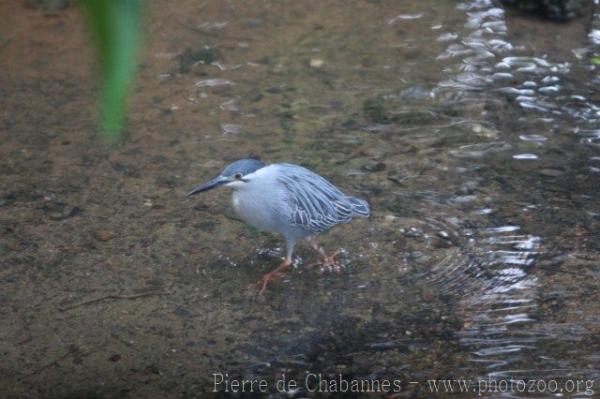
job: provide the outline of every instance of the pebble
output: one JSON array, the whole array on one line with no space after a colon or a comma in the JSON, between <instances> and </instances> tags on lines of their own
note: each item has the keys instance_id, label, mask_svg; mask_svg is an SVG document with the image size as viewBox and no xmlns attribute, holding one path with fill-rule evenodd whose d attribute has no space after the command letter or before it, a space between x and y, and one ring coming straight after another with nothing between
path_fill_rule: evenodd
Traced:
<instances>
[{"instance_id":1,"label":"pebble","mask_svg":"<svg viewBox=\"0 0 600 399\"><path fill-rule=\"evenodd\" d=\"M222 127L223 134L238 134L242 131L243 127L241 125L235 124L221 124L221 129Z\"/></svg>"},{"instance_id":2,"label":"pebble","mask_svg":"<svg viewBox=\"0 0 600 399\"><path fill-rule=\"evenodd\" d=\"M394 215L388 214L389 215L385 215L384 219L385 221L390 223L395 221L399 219L398 217Z\"/></svg>"},{"instance_id":3,"label":"pebble","mask_svg":"<svg viewBox=\"0 0 600 399\"><path fill-rule=\"evenodd\" d=\"M116 233L114 231L108 230L101 230L96 233L98 240L103 241L108 241L116 237Z\"/></svg>"},{"instance_id":4,"label":"pebble","mask_svg":"<svg viewBox=\"0 0 600 399\"><path fill-rule=\"evenodd\" d=\"M44 210L50 219L58 221L59 220L63 220L75 216L79 215L82 211L78 206L72 206L60 203L48 203L44 208Z\"/></svg>"},{"instance_id":5,"label":"pebble","mask_svg":"<svg viewBox=\"0 0 600 399\"><path fill-rule=\"evenodd\" d=\"M565 172L557 169L546 168L538 171L539 174L544 176L553 177L558 177L564 175Z\"/></svg>"},{"instance_id":6,"label":"pebble","mask_svg":"<svg viewBox=\"0 0 600 399\"><path fill-rule=\"evenodd\" d=\"M370 162L366 164L365 164L362 169L367 172L380 172L386 169L386 164L382 162Z\"/></svg>"},{"instance_id":7,"label":"pebble","mask_svg":"<svg viewBox=\"0 0 600 399\"><path fill-rule=\"evenodd\" d=\"M321 59L311 59L309 65L313 68L320 68L324 65L324 61Z\"/></svg>"}]
</instances>

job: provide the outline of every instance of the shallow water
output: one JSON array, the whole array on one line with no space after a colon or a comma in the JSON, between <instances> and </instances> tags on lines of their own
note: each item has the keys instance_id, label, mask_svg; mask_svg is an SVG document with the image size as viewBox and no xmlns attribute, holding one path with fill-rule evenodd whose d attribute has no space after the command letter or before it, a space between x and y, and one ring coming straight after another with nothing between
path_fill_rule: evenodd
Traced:
<instances>
[{"instance_id":1,"label":"shallow water","mask_svg":"<svg viewBox=\"0 0 600 399\"><path fill-rule=\"evenodd\" d=\"M598 49L587 29L590 16L568 24L554 24L507 12L484 0L459 3L430 1L395 4L382 2L320 3L280 2L253 4L209 2L157 2L147 11L144 53L124 144L107 147L96 143L93 68L82 22L73 8L51 19L26 8L3 6L1 15L15 15L0 40L2 124L0 274L0 348L6 361L0 367L0 390L8 397L203 397L213 389L213 373L228 373L230 378L266 379L272 392L283 375L303 382L308 372L347 379L401 380L399 397L429 397L431 379L471 379L469 398L480 381L554 380L563 388L567 380L584 382L579 389L562 395L588 398L600 388L597 227L600 213L596 180L600 171L597 72L587 58ZM343 273L320 275L308 248L298 246L294 268L260 297L248 286L280 262L282 239L258 232L236 220L225 192L211 192L188 201L182 196L191 186L214 175L229 161L249 155L306 165L349 192L370 200L373 216L335 229L320 239L328 250L342 246ZM481 396L512 397L521 393L491 391ZM296 397L314 394L300 388Z\"/></svg>"}]
</instances>

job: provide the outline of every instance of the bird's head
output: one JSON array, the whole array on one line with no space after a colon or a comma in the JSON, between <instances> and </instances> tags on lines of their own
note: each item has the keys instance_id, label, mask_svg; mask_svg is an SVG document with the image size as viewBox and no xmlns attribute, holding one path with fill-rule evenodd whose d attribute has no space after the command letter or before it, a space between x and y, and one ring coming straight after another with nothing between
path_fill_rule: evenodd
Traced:
<instances>
[{"instance_id":1,"label":"bird's head","mask_svg":"<svg viewBox=\"0 0 600 399\"><path fill-rule=\"evenodd\" d=\"M252 159L242 159L229 164L220 174L208 182L200 184L193 188L186 196L190 196L221 186L231 187L235 189L243 187L250 180L246 177L264 167L264 163L258 160Z\"/></svg>"}]
</instances>

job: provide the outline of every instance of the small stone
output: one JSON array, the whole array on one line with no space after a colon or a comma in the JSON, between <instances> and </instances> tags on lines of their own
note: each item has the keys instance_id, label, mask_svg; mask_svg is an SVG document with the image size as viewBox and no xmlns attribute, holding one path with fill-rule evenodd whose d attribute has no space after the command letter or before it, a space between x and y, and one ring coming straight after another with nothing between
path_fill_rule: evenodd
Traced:
<instances>
[{"instance_id":1,"label":"small stone","mask_svg":"<svg viewBox=\"0 0 600 399\"><path fill-rule=\"evenodd\" d=\"M363 166L363 170L369 172L380 172L386 169L386 164L382 162L370 162Z\"/></svg>"},{"instance_id":2,"label":"small stone","mask_svg":"<svg viewBox=\"0 0 600 399\"><path fill-rule=\"evenodd\" d=\"M313 68L320 68L323 66L324 62L322 59L311 59L309 65Z\"/></svg>"},{"instance_id":3,"label":"small stone","mask_svg":"<svg viewBox=\"0 0 600 399\"><path fill-rule=\"evenodd\" d=\"M228 80L218 78L215 78L211 79L206 79L198 81L195 84L196 87L209 87L213 88L223 86L230 86L236 84Z\"/></svg>"},{"instance_id":4,"label":"small stone","mask_svg":"<svg viewBox=\"0 0 600 399\"><path fill-rule=\"evenodd\" d=\"M99 230L96 235L99 241L108 241L116 237L116 233L114 231L108 230Z\"/></svg>"},{"instance_id":5,"label":"small stone","mask_svg":"<svg viewBox=\"0 0 600 399\"><path fill-rule=\"evenodd\" d=\"M119 361L121 359L121 355L119 354L114 354L109 357L109 359L110 361L115 362Z\"/></svg>"},{"instance_id":6,"label":"small stone","mask_svg":"<svg viewBox=\"0 0 600 399\"><path fill-rule=\"evenodd\" d=\"M182 307L178 307L174 310L173 314L177 316L184 317L190 317L191 315L191 313L186 309Z\"/></svg>"},{"instance_id":7,"label":"small stone","mask_svg":"<svg viewBox=\"0 0 600 399\"><path fill-rule=\"evenodd\" d=\"M404 181L408 180L409 177L405 176L395 175L388 175L388 180L390 180L397 184L402 185Z\"/></svg>"},{"instance_id":8,"label":"small stone","mask_svg":"<svg viewBox=\"0 0 600 399\"><path fill-rule=\"evenodd\" d=\"M243 129L244 128L240 125L236 124L221 124L221 128L223 132L223 134L239 134Z\"/></svg>"},{"instance_id":9,"label":"small stone","mask_svg":"<svg viewBox=\"0 0 600 399\"><path fill-rule=\"evenodd\" d=\"M557 169L546 168L538 171L539 174L544 176L553 177L558 177L564 175L565 172Z\"/></svg>"},{"instance_id":10,"label":"small stone","mask_svg":"<svg viewBox=\"0 0 600 399\"><path fill-rule=\"evenodd\" d=\"M147 375L151 374L160 375L160 370L158 366L154 364L152 364L148 366L141 371L142 374Z\"/></svg>"},{"instance_id":11,"label":"small stone","mask_svg":"<svg viewBox=\"0 0 600 399\"><path fill-rule=\"evenodd\" d=\"M62 220L79 215L83 211L77 206L71 206L63 203L55 202L48 202L43 208L44 211L48 216L51 220L59 221Z\"/></svg>"},{"instance_id":12,"label":"small stone","mask_svg":"<svg viewBox=\"0 0 600 399\"><path fill-rule=\"evenodd\" d=\"M415 238L422 237L423 235L423 233L415 228L413 227L412 227L404 232L404 236L410 238ZM421 256L423 254L417 251L414 254L418 254L418 256ZM411 255L411 256L415 257L414 256L412 252Z\"/></svg>"},{"instance_id":13,"label":"small stone","mask_svg":"<svg viewBox=\"0 0 600 399\"><path fill-rule=\"evenodd\" d=\"M472 128L473 132L477 134L478 136L490 139L497 139L498 135L497 131L493 129L491 129L480 124L474 124Z\"/></svg>"},{"instance_id":14,"label":"small stone","mask_svg":"<svg viewBox=\"0 0 600 399\"><path fill-rule=\"evenodd\" d=\"M399 219L398 217L394 215L388 214L389 215L385 215L384 220L389 223L394 222Z\"/></svg>"},{"instance_id":15,"label":"small stone","mask_svg":"<svg viewBox=\"0 0 600 399\"><path fill-rule=\"evenodd\" d=\"M180 54L177 58L179 62L179 71L182 73L187 73L193 68L197 65L208 65L214 62L222 59L221 53L215 48L203 48L195 51L188 48L184 52Z\"/></svg>"}]
</instances>

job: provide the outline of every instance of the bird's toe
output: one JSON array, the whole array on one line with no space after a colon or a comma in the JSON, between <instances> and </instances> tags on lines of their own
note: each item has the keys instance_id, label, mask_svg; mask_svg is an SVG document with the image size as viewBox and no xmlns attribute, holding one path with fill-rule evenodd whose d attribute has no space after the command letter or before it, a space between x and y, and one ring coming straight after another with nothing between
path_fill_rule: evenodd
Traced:
<instances>
[{"instance_id":1,"label":"bird's toe","mask_svg":"<svg viewBox=\"0 0 600 399\"><path fill-rule=\"evenodd\" d=\"M342 270L342 264L335 258L342 251L339 249L332 254L324 256L319 270L321 274L328 272L332 272L340 273Z\"/></svg>"}]
</instances>

